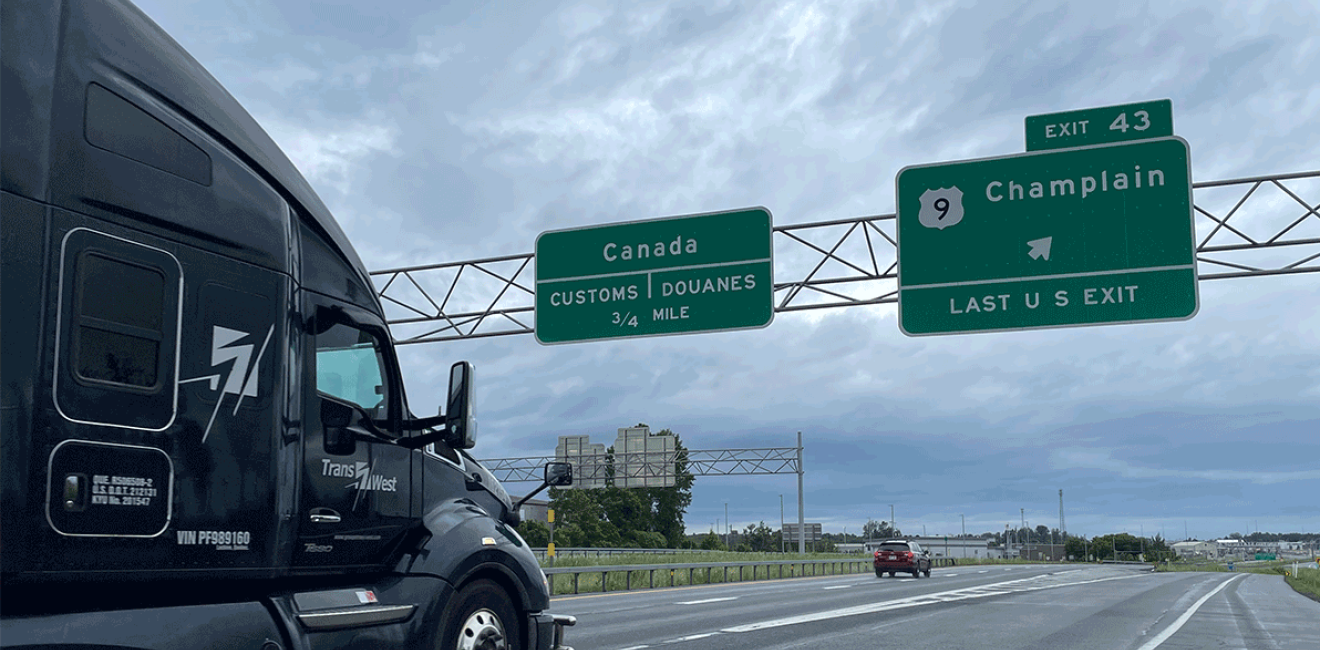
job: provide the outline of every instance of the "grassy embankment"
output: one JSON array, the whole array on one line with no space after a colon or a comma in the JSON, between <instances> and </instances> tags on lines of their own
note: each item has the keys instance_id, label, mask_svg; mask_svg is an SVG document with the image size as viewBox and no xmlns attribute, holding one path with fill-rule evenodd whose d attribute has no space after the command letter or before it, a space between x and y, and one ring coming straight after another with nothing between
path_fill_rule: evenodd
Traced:
<instances>
[{"instance_id":1,"label":"grassy embankment","mask_svg":"<svg viewBox=\"0 0 1320 650\"><path fill-rule=\"evenodd\" d=\"M844 564L842 573L868 573L872 571L869 557L856 554L809 553L803 557L793 554L701 551L668 555L643 554L596 557L560 557L554 562L553 567L577 567L706 563L725 563L816 560L851 562L861 562L861 566ZM740 580L738 569L734 568L726 572L718 568L710 570L698 569L691 572L691 581L688 569L676 569L671 572L655 570L655 587L684 586L757 580L778 579L781 572L779 566L744 567ZM611 572L606 576L608 591L623 591L630 582L633 589L649 588L651 577L650 569L629 572ZM601 592L601 573L584 573L578 576L578 593ZM573 593L573 577L569 575L554 576L554 595ZM985 564L1032 564L1023 560L960 560L958 567ZM784 566L782 574L784 578L801 576L805 572L801 566ZM818 567L814 575L830 575L837 567ZM548 560L541 560L541 567L552 567ZM806 566L805 575L812 575L812 566Z\"/></svg>"},{"instance_id":2,"label":"grassy embankment","mask_svg":"<svg viewBox=\"0 0 1320 650\"><path fill-rule=\"evenodd\" d=\"M1296 576L1291 575L1293 565L1292 561L1279 560L1259 563L1235 562L1235 572L1283 576L1286 583L1296 591L1313 599L1320 600L1320 569L1299 568ZM1175 563L1159 566L1157 571L1183 571L1228 572L1226 563Z\"/></svg>"},{"instance_id":3,"label":"grassy embankment","mask_svg":"<svg viewBox=\"0 0 1320 650\"><path fill-rule=\"evenodd\" d=\"M557 568L572 567L706 563L727 563L812 560L855 561L862 559L855 555L815 553L801 556L772 553L744 553L705 551L667 555L642 554L599 557L558 557L552 566ZM771 579L778 579L780 569L776 565L742 568L740 580L738 568L732 568L726 572L720 568L692 570L690 581L688 569L656 570L654 577L656 587L682 586ZM608 591L623 591L630 582L633 589L649 588L651 577L651 570L639 570L630 572L611 572L606 576ZM582 573L578 578L578 593L601 592L601 573ZM554 578L554 595L573 593L573 576L557 574ZM783 573L784 578L800 576L805 572L801 566L784 566ZM856 568L844 565L843 573L857 573ZM816 575L826 575L826 567L816 567ZM541 560L541 566L547 568L551 566L547 560ZM812 575L812 567L806 566L805 575ZM862 568L862 572L869 572L872 568L868 564Z\"/></svg>"}]
</instances>

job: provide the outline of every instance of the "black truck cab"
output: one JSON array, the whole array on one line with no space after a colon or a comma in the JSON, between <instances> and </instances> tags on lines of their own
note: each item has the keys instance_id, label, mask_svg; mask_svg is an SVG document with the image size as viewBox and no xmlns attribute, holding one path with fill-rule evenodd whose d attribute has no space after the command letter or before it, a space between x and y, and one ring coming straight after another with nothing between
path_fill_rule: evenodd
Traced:
<instances>
[{"instance_id":1,"label":"black truck cab","mask_svg":"<svg viewBox=\"0 0 1320 650\"><path fill-rule=\"evenodd\" d=\"M544 573L514 529L518 514L503 487L467 453L476 441L473 368L463 361L453 366L442 415L417 419L408 408L393 342L367 271L333 217L291 162L222 86L151 20L125 0L3 1L0 223L0 581L0 645L55 647L320 648L392 643L408 647L551 648L570 619L550 616ZM547 482L563 484L566 467L547 468Z\"/></svg>"}]
</instances>

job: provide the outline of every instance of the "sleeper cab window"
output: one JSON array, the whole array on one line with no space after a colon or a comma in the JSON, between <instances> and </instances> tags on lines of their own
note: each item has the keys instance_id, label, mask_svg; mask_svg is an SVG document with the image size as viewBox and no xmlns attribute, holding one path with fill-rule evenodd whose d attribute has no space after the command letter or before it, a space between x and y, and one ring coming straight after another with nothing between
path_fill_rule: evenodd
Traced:
<instances>
[{"instance_id":1,"label":"sleeper cab window","mask_svg":"<svg viewBox=\"0 0 1320 650\"><path fill-rule=\"evenodd\" d=\"M176 375L181 279L180 265L170 253L154 247L82 228L70 232L63 243L56 390L57 404L64 417L74 421L156 431L169 427L175 416Z\"/></svg>"}]
</instances>

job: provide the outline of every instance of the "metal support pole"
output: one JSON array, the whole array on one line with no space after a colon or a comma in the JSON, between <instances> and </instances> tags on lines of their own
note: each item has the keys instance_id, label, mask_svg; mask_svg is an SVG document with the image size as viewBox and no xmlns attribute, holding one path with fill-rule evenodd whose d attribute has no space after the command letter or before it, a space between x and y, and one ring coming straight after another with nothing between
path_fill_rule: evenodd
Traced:
<instances>
[{"instance_id":1,"label":"metal support pole","mask_svg":"<svg viewBox=\"0 0 1320 650\"><path fill-rule=\"evenodd\" d=\"M797 434L797 466L798 484L799 552L800 555L805 555L805 527L804 504L803 481L804 468L803 461L803 456L802 435L800 431Z\"/></svg>"},{"instance_id":2,"label":"metal support pole","mask_svg":"<svg viewBox=\"0 0 1320 650\"><path fill-rule=\"evenodd\" d=\"M786 551L785 544L784 525L785 521L784 514L784 504L783 495L780 493L781 509L781 554Z\"/></svg>"}]
</instances>

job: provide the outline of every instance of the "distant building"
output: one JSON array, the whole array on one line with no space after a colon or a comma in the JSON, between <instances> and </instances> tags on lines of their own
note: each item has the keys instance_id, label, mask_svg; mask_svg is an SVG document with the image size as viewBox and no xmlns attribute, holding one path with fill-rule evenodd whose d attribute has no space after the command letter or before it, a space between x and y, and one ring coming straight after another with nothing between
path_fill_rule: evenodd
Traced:
<instances>
[{"instance_id":1,"label":"distant building","mask_svg":"<svg viewBox=\"0 0 1320 650\"><path fill-rule=\"evenodd\" d=\"M1215 542L1205 541L1185 541L1172 544L1172 549L1179 557L1218 557L1218 546Z\"/></svg>"},{"instance_id":2,"label":"distant building","mask_svg":"<svg viewBox=\"0 0 1320 650\"><path fill-rule=\"evenodd\" d=\"M536 499L528 499L519 509L521 519L524 521L536 521L542 523L548 523L548 516L549 502Z\"/></svg>"},{"instance_id":3,"label":"distant building","mask_svg":"<svg viewBox=\"0 0 1320 650\"><path fill-rule=\"evenodd\" d=\"M610 486L623 487L670 487L675 485L676 439L671 435L653 435L647 426L619 428L613 447L613 478L609 474L610 465L604 443L591 443L588 435L560 436L555 459L573 464L574 487L591 489Z\"/></svg>"},{"instance_id":4,"label":"distant building","mask_svg":"<svg viewBox=\"0 0 1320 650\"><path fill-rule=\"evenodd\" d=\"M652 435L648 426L619 428L614 446L615 454L615 487L672 487L675 483L675 438L671 435Z\"/></svg>"},{"instance_id":5,"label":"distant building","mask_svg":"<svg viewBox=\"0 0 1320 650\"><path fill-rule=\"evenodd\" d=\"M556 460L570 463L573 468L573 487L587 489L607 487L605 446L600 443L590 443L588 434L576 436L560 436L556 451Z\"/></svg>"},{"instance_id":6,"label":"distant building","mask_svg":"<svg viewBox=\"0 0 1320 650\"><path fill-rule=\"evenodd\" d=\"M1004 557L1003 550L998 548L993 549L989 548L989 540L981 538L940 537L907 537L906 539L916 542L929 552L932 558L938 558L995 559ZM876 539L862 545L864 552L871 553L883 540ZM1045 550L1049 545L1038 545L1040 549Z\"/></svg>"}]
</instances>

